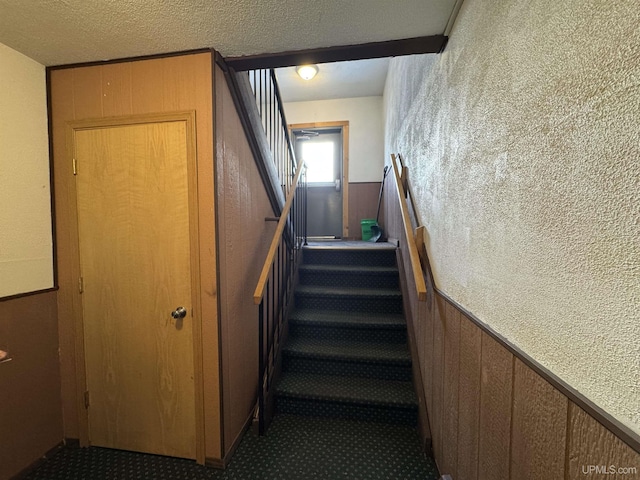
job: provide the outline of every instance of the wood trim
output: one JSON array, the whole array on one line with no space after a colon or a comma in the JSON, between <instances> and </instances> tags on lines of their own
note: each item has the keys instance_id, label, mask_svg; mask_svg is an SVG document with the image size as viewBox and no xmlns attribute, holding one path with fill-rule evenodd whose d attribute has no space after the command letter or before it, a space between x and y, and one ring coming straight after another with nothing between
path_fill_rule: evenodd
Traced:
<instances>
[{"instance_id":1,"label":"wood trim","mask_svg":"<svg viewBox=\"0 0 640 480\"><path fill-rule=\"evenodd\" d=\"M274 233L270 247L266 258L253 296L254 304L258 305L262 300L268 277L274 260L275 254L280 243L281 237L288 219L288 214L292 204L296 191L299 178L301 174L304 163L299 161L298 167L289 192L286 202L282 210L278 224Z\"/></svg>"},{"instance_id":2,"label":"wood trim","mask_svg":"<svg viewBox=\"0 0 640 480\"><path fill-rule=\"evenodd\" d=\"M153 123L172 122L185 122L187 138L187 165L190 236L191 260L192 319L193 323L192 332L193 339L194 371L195 420L196 434L196 461L201 464L205 464L204 425L203 356L201 306L200 283L200 260L199 243L196 136L195 110L172 113L164 113L110 117L67 122L67 155L75 157L75 133L82 130ZM82 308L75 310L76 343L77 400L80 430L80 446L89 446L88 412L84 406L83 398L87 383L84 344L84 322ZM75 203L72 204L73 216L77 223L77 208ZM69 163L73 158L66 158Z\"/></svg>"},{"instance_id":3,"label":"wood trim","mask_svg":"<svg viewBox=\"0 0 640 480\"><path fill-rule=\"evenodd\" d=\"M325 128L338 127L344 127L349 125L349 121L328 121L326 122L314 122L302 123L290 124L288 125L290 132L291 130L302 129Z\"/></svg>"},{"instance_id":4,"label":"wood trim","mask_svg":"<svg viewBox=\"0 0 640 480\"><path fill-rule=\"evenodd\" d=\"M217 193L219 191L217 144L217 136L216 131L217 125L218 99L216 91L217 91L218 82L224 81L224 77L218 77L218 66L222 71L223 76L225 75L225 67L224 62L220 54L216 51L211 57L212 95L213 104L212 109L213 171L214 198L215 204L213 210L215 234L218 238L221 223L217 198ZM225 448L224 441L224 431L225 425L224 418L224 386L223 377L224 373L223 369L222 334L222 303L219 298L217 302L217 336L219 345L218 348L218 377L219 381L218 396L220 425L219 432L219 440L220 450L217 454L222 458L224 455ZM216 265L216 289L221 285L220 258L220 242L216 241L215 259ZM205 457L205 465L214 460L213 458ZM233 98L233 93L231 87L229 89ZM216 462L222 462L220 459L215 459ZM238 116L242 119L242 115Z\"/></svg>"},{"instance_id":5,"label":"wood trim","mask_svg":"<svg viewBox=\"0 0 640 480\"><path fill-rule=\"evenodd\" d=\"M90 447L88 413L84 401L84 393L87 389L87 383L84 341L85 336L84 329L82 299L78 290L74 288L73 311L73 322L75 329L74 343L75 349L76 392L75 399L78 423L78 430L80 447ZM75 231L73 254L77 263L77 275L80 275L80 250L79 227L77 207L77 197L76 182L74 178L68 182L68 189L70 217L70 223ZM67 122L65 134L66 144L64 162L72 175L70 166L75 156L74 140L75 130L73 123ZM84 128L89 128L90 122L85 122Z\"/></svg>"},{"instance_id":6,"label":"wood trim","mask_svg":"<svg viewBox=\"0 0 640 480\"><path fill-rule=\"evenodd\" d=\"M226 465L225 466L224 460L211 457L207 457L206 456L204 465L207 467L222 470L224 469Z\"/></svg>"},{"instance_id":7,"label":"wood trim","mask_svg":"<svg viewBox=\"0 0 640 480\"><path fill-rule=\"evenodd\" d=\"M205 462L205 439L204 388L203 371L204 367L203 354L201 283L200 254L198 176L198 160L197 155L195 111L190 111L185 119L187 130L187 164L190 240L192 308L192 334L194 374L195 416L196 428L196 461L203 466Z\"/></svg>"},{"instance_id":8,"label":"wood trim","mask_svg":"<svg viewBox=\"0 0 640 480\"><path fill-rule=\"evenodd\" d=\"M58 284L58 272L57 249L57 226L56 217L55 194L54 159L53 130L52 97L50 75L48 68L45 73L46 79L46 95L47 117L48 142L49 164L49 176L51 219L52 250L53 268L53 285L57 290Z\"/></svg>"},{"instance_id":9,"label":"wood trim","mask_svg":"<svg viewBox=\"0 0 640 480\"><path fill-rule=\"evenodd\" d=\"M243 427L240 431L229 450L223 457L222 459L207 457L205 460L204 465L208 467L222 470L226 468L230 462L232 458L239 446L244 437L245 433L249 428L253 420L253 412L252 410Z\"/></svg>"},{"instance_id":10,"label":"wood trim","mask_svg":"<svg viewBox=\"0 0 640 480\"><path fill-rule=\"evenodd\" d=\"M189 135L195 130L195 111L183 111L179 112L160 113L126 116L107 117L92 119L86 119L75 121L67 122L67 126L71 129L71 133L80 130L111 127L129 125L134 125L152 123L171 122L186 121L188 126L187 130ZM195 152L195 146L190 139L187 143L188 153ZM72 142L74 138L69 138Z\"/></svg>"},{"instance_id":11,"label":"wood trim","mask_svg":"<svg viewBox=\"0 0 640 480\"><path fill-rule=\"evenodd\" d=\"M296 129L313 129L337 127L342 129L342 209L342 239L349 238L349 195L348 197L349 189L349 121L328 121L326 122L314 122L290 124L288 126L290 132Z\"/></svg>"},{"instance_id":12,"label":"wood trim","mask_svg":"<svg viewBox=\"0 0 640 480\"><path fill-rule=\"evenodd\" d=\"M237 71L255 69L276 68L296 65L335 62L428 53L440 53L446 45L448 38L444 35L427 36L352 45L339 46L300 50L235 57L226 57L225 62Z\"/></svg>"},{"instance_id":13,"label":"wood trim","mask_svg":"<svg viewBox=\"0 0 640 480\"><path fill-rule=\"evenodd\" d=\"M414 236L412 230L411 222L408 211L408 208L405 196L403 195L404 189L401 180L400 171L399 173L395 154L391 155L393 169L395 177L399 204L401 208L404 231L406 236L409 249L409 258L412 268L412 272L416 285L416 289L419 301L423 302L427 300L427 292L426 287Z\"/></svg>"},{"instance_id":14,"label":"wood trim","mask_svg":"<svg viewBox=\"0 0 640 480\"><path fill-rule=\"evenodd\" d=\"M342 146L343 150L342 155L343 159L342 166L342 191L343 193L342 198L343 212L342 219L343 225L342 238L349 238L350 233L349 230L349 123L346 122L342 129Z\"/></svg>"},{"instance_id":15,"label":"wood trim","mask_svg":"<svg viewBox=\"0 0 640 480\"><path fill-rule=\"evenodd\" d=\"M66 440L62 440L56 445L50 449L43 455L31 463L14 476L10 477L10 480L20 480L26 477L30 473L37 469L41 465L47 461L51 458L61 450L67 448L72 448L68 445Z\"/></svg>"},{"instance_id":16,"label":"wood trim","mask_svg":"<svg viewBox=\"0 0 640 480\"><path fill-rule=\"evenodd\" d=\"M26 297L43 294L52 292L60 290L58 286L55 286L50 288L46 289L29 292L2 297L0 297L0 303L2 302L14 300Z\"/></svg>"},{"instance_id":17,"label":"wood trim","mask_svg":"<svg viewBox=\"0 0 640 480\"><path fill-rule=\"evenodd\" d=\"M216 53L214 49L208 48L204 48L200 49L193 49L189 50L163 53L121 58L108 60L84 62L69 64L55 65L46 67L47 72L54 70L60 70L96 66L100 66L119 63L123 63L165 58L206 53Z\"/></svg>"}]
</instances>

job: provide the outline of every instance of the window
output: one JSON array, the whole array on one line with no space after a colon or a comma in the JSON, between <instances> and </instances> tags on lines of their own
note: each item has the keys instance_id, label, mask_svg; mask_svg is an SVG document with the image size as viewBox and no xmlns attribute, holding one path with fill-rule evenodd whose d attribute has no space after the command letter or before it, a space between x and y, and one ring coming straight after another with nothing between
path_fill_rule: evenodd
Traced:
<instances>
[{"instance_id":1,"label":"window","mask_svg":"<svg viewBox=\"0 0 640 480\"><path fill-rule=\"evenodd\" d=\"M307 168L307 181L310 183L333 183L336 177L334 169L335 165L335 160L334 156L335 148L334 143L330 141L308 141L301 144L302 159L306 162Z\"/></svg>"}]
</instances>

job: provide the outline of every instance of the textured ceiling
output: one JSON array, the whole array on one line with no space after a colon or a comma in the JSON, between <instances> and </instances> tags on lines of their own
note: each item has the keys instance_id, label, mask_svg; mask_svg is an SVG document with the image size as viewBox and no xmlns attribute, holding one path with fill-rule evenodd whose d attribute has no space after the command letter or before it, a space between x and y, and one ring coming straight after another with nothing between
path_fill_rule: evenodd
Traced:
<instances>
[{"instance_id":1,"label":"textured ceiling","mask_svg":"<svg viewBox=\"0 0 640 480\"><path fill-rule=\"evenodd\" d=\"M305 81L296 74L295 67L280 68L276 70L279 85L283 101L290 102L371 96L381 96L383 92L390 58L373 59L345 62L338 62L327 64L320 64L318 74L311 81Z\"/></svg>"},{"instance_id":2,"label":"textured ceiling","mask_svg":"<svg viewBox=\"0 0 640 480\"><path fill-rule=\"evenodd\" d=\"M443 34L456 0L170 0L0 0L0 42L48 66L214 47L225 57L352 44Z\"/></svg>"}]
</instances>

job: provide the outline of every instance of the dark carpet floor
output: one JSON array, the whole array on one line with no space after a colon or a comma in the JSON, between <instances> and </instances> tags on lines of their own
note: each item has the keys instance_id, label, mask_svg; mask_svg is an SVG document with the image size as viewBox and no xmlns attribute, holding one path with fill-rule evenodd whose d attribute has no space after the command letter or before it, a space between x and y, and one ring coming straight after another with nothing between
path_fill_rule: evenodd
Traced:
<instances>
[{"instance_id":1,"label":"dark carpet floor","mask_svg":"<svg viewBox=\"0 0 640 480\"><path fill-rule=\"evenodd\" d=\"M26 478L33 480L118 480L141 479L180 480L187 479L306 480L311 479L438 480L438 473L434 462L422 453L417 429L418 403L412 382L411 365L394 246L348 245L344 243L305 247L299 283L295 291L295 308L289 319L289 338L283 349L282 374L275 389L276 417L264 437L247 432L225 472L199 466L192 461L97 448L62 450Z\"/></svg>"},{"instance_id":2,"label":"dark carpet floor","mask_svg":"<svg viewBox=\"0 0 640 480\"><path fill-rule=\"evenodd\" d=\"M31 480L118 480L147 479L174 480L235 479L257 480L278 479L286 480L321 479L381 479L398 480L405 479L438 480L438 475L433 461L420 452L417 430L411 426L286 415L276 416L266 436L260 437L248 431L225 472L200 466L191 461L94 447L82 449L72 448L62 450L24 478Z\"/></svg>"}]
</instances>

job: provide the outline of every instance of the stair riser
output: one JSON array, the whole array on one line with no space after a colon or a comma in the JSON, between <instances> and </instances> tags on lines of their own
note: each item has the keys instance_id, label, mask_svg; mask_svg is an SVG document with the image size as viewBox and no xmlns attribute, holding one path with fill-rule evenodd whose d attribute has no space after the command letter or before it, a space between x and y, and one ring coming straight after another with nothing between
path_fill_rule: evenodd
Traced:
<instances>
[{"instance_id":1,"label":"stair riser","mask_svg":"<svg viewBox=\"0 0 640 480\"><path fill-rule=\"evenodd\" d=\"M336 361L325 359L305 357L289 355L285 352L283 363L283 372L293 371L303 373L369 378L374 378L385 380L412 381L412 376L411 366L406 364L390 364Z\"/></svg>"},{"instance_id":2,"label":"stair riser","mask_svg":"<svg viewBox=\"0 0 640 480\"><path fill-rule=\"evenodd\" d=\"M292 337L301 337L312 338L317 340L338 341L342 340L368 342L383 344L387 344L391 343L395 344L400 343L406 344L407 340L406 329L385 329L372 327L358 328L323 327L314 325L300 324L290 321L289 326L289 335Z\"/></svg>"},{"instance_id":3,"label":"stair riser","mask_svg":"<svg viewBox=\"0 0 640 480\"><path fill-rule=\"evenodd\" d=\"M360 273L356 272L350 273L317 272L311 271L301 271L300 276L300 284L305 285L343 287L376 288L398 288L399 284L399 277L397 273L393 274L382 274Z\"/></svg>"},{"instance_id":4,"label":"stair riser","mask_svg":"<svg viewBox=\"0 0 640 480\"><path fill-rule=\"evenodd\" d=\"M396 266L396 255L395 250L391 249L365 250L338 250L316 249L303 249L303 264L310 264L337 265L391 266Z\"/></svg>"},{"instance_id":5,"label":"stair riser","mask_svg":"<svg viewBox=\"0 0 640 480\"><path fill-rule=\"evenodd\" d=\"M319 401L313 400L285 397L278 395L276 398L276 412L281 413L310 416L349 419L382 423L399 424L417 426L417 408L403 408L386 406L382 407L336 402Z\"/></svg>"},{"instance_id":6,"label":"stair riser","mask_svg":"<svg viewBox=\"0 0 640 480\"><path fill-rule=\"evenodd\" d=\"M400 296L392 297L378 297L342 296L333 296L311 295L296 293L296 307L323 310L339 310L353 312L366 312L397 313L402 313L402 299Z\"/></svg>"}]
</instances>

